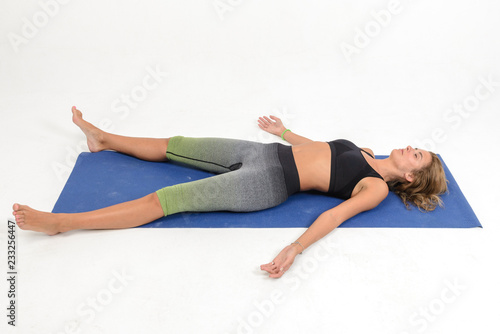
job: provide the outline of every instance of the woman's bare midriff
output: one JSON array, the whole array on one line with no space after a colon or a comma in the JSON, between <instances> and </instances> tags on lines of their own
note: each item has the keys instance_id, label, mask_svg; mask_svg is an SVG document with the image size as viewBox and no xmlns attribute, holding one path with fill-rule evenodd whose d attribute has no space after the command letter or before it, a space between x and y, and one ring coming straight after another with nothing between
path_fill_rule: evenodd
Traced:
<instances>
[{"instance_id":1,"label":"woman's bare midriff","mask_svg":"<svg viewBox=\"0 0 500 334\"><path fill-rule=\"evenodd\" d=\"M310 142L304 144L292 146L292 151L299 175L301 191L314 190L325 192L327 192L329 188L330 179L331 153L329 144L325 142Z\"/></svg>"}]
</instances>

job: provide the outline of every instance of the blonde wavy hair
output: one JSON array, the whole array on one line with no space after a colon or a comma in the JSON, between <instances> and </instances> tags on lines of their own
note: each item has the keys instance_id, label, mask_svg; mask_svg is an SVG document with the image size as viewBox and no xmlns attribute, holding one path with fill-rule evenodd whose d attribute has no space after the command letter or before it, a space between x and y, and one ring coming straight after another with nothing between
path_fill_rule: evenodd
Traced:
<instances>
[{"instance_id":1,"label":"blonde wavy hair","mask_svg":"<svg viewBox=\"0 0 500 334\"><path fill-rule=\"evenodd\" d=\"M414 178L412 182L406 182L404 183L396 181L388 182L389 187L395 194L399 196L407 208L410 209L410 204L414 205L421 211L432 211L438 206L442 207L443 205L440 196L448 191L447 182L442 164L438 156L434 152L429 152L432 158L430 164L418 170L412 171Z\"/></svg>"}]
</instances>

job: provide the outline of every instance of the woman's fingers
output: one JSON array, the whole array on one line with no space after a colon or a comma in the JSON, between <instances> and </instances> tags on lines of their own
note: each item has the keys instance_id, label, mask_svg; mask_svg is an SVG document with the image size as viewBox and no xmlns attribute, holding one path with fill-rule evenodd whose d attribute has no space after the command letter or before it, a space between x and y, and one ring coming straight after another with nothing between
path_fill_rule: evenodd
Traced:
<instances>
[{"instance_id":1,"label":"woman's fingers","mask_svg":"<svg viewBox=\"0 0 500 334\"><path fill-rule=\"evenodd\" d=\"M295 256L291 244L290 246L285 247L272 262L261 266L261 269L266 271L270 274L269 277L274 278L280 278L292 265L294 261Z\"/></svg>"},{"instance_id":2,"label":"woman's fingers","mask_svg":"<svg viewBox=\"0 0 500 334\"><path fill-rule=\"evenodd\" d=\"M278 271L278 267L275 263L275 261L273 261L267 264L261 265L261 270L264 270L272 274Z\"/></svg>"},{"instance_id":3,"label":"woman's fingers","mask_svg":"<svg viewBox=\"0 0 500 334\"><path fill-rule=\"evenodd\" d=\"M260 126L267 127L269 124L263 119L259 118L258 122Z\"/></svg>"},{"instance_id":4,"label":"woman's fingers","mask_svg":"<svg viewBox=\"0 0 500 334\"><path fill-rule=\"evenodd\" d=\"M276 268L272 273L271 271L269 277L272 278L280 278L286 271L284 267L278 267L280 268Z\"/></svg>"},{"instance_id":5,"label":"woman's fingers","mask_svg":"<svg viewBox=\"0 0 500 334\"><path fill-rule=\"evenodd\" d=\"M263 270L267 270L267 271L271 270L271 271L277 268L278 267L275 263L274 261L272 262L267 264L261 265L261 269Z\"/></svg>"},{"instance_id":6,"label":"woman's fingers","mask_svg":"<svg viewBox=\"0 0 500 334\"><path fill-rule=\"evenodd\" d=\"M264 264L260 266L261 270L264 270L269 271L272 267L270 263L268 264Z\"/></svg>"},{"instance_id":7,"label":"woman's fingers","mask_svg":"<svg viewBox=\"0 0 500 334\"><path fill-rule=\"evenodd\" d=\"M266 122L270 125L274 125L275 123L275 122L266 116L263 117ZM270 116L271 118L275 116Z\"/></svg>"},{"instance_id":8,"label":"woman's fingers","mask_svg":"<svg viewBox=\"0 0 500 334\"><path fill-rule=\"evenodd\" d=\"M259 125L261 125L267 128L268 126L272 126L274 124L268 120L267 120L263 118L259 118Z\"/></svg>"},{"instance_id":9,"label":"woman's fingers","mask_svg":"<svg viewBox=\"0 0 500 334\"><path fill-rule=\"evenodd\" d=\"M270 119L266 116L262 116L264 117L259 117L258 122L258 126L263 130L267 132L275 135L279 135L279 129L281 125L282 127L281 123L276 122ZM275 116L270 116L273 117Z\"/></svg>"},{"instance_id":10,"label":"woman's fingers","mask_svg":"<svg viewBox=\"0 0 500 334\"><path fill-rule=\"evenodd\" d=\"M280 119L276 117L271 115L270 118L266 116L260 117L259 116L258 122L259 120L259 124L261 124L264 126L272 126L276 125L276 123L280 121Z\"/></svg>"},{"instance_id":11,"label":"woman's fingers","mask_svg":"<svg viewBox=\"0 0 500 334\"><path fill-rule=\"evenodd\" d=\"M265 270L266 271L270 274L269 277L272 278L279 278L287 271L290 266L291 265L286 265L282 263L280 263L274 262L278 260L274 259L276 260L272 262L264 265L261 265L261 270Z\"/></svg>"}]
</instances>

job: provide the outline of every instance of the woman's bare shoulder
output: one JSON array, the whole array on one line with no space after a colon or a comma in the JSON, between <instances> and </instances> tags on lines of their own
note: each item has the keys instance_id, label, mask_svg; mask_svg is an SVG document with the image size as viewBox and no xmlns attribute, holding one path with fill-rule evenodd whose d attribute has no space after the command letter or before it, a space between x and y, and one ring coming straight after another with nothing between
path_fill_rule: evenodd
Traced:
<instances>
[{"instance_id":1,"label":"woman's bare shoulder","mask_svg":"<svg viewBox=\"0 0 500 334\"><path fill-rule=\"evenodd\" d=\"M374 153L371 149L367 148L360 148L363 150L369 153L373 156L374 156Z\"/></svg>"}]
</instances>

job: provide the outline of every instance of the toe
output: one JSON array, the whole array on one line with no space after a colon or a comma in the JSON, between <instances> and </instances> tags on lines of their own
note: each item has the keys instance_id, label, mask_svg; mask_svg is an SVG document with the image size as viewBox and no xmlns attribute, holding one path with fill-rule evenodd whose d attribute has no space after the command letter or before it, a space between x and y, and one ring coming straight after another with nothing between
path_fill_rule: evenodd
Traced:
<instances>
[{"instance_id":1,"label":"toe","mask_svg":"<svg viewBox=\"0 0 500 334\"><path fill-rule=\"evenodd\" d=\"M15 211L18 211L19 209L19 204L15 203L13 206L13 210Z\"/></svg>"}]
</instances>

